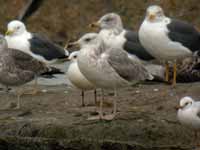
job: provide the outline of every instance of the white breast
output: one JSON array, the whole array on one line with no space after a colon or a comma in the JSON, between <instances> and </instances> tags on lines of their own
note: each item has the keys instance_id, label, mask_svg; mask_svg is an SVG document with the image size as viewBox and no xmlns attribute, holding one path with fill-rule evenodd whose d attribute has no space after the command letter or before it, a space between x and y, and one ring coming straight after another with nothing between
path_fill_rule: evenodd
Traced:
<instances>
[{"instance_id":1,"label":"white breast","mask_svg":"<svg viewBox=\"0 0 200 150\"><path fill-rule=\"evenodd\" d=\"M99 34L100 36L103 40L107 48L111 48L109 47L116 48L123 48L123 43L124 43L126 39L125 40L124 35L125 31L123 31L118 35L115 34L115 32L114 34L112 30L101 30Z\"/></svg>"},{"instance_id":2,"label":"white breast","mask_svg":"<svg viewBox=\"0 0 200 150\"><path fill-rule=\"evenodd\" d=\"M178 119L182 124L195 129L200 129L200 120L198 116L195 114L197 114L197 110L195 109L187 108L189 109L182 109L184 110L180 109L179 108L178 113L177 115Z\"/></svg>"},{"instance_id":3,"label":"white breast","mask_svg":"<svg viewBox=\"0 0 200 150\"><path fill-rule=\"evenodd\" d=\"M145 20L141 26L139 32L139 38L142 45L146 48L149 53L158 59L171 60L182 58L192 55L191 51L178 42L174 42L169 39L167 35L169 31L168 30L166 26L169 22L170 21L167 17L163 22L159 22L153 23L150 22Z\"/></svg>"},{"instance_id":4,"label":"white breast","mask_svg":"<svg viewBox=\"0 0 200 150\"><path fill-rule=\"evenodd\" d=\"M28 40L33 37L31 35L31 34L27 32L24 32L26 33L16 36L5 36L5 37L7 41L9 49L10 48L19 50L24 52L30 55L36 59L43 62L48 63L52 63L55 61L48 61L43 57L39 55L37 55L31 52L30 48L30 44Z\"/></svg>"},{"instance_id":5,"label":"white breast","mask_svg":"<svg viewBox=\"0 0 200 150\"><path fill-rule=\"evenodd\" d=\"M81 49L79 54L78 61L78 65L81 71L84 75L90 81L96 86L100 88L113 89L117 88L118 87L126 86L128 83L128 82L121 78L108 63L105 58L106 57L105 54L101 54L100 56L96 57L93 50L88 51L83 49Z\"/></svg>"},{"instance_id":6,"label":"white breast","mask_svg":"<svg viewBox=\"0 0 200 150\"><path fill-rule=\"evenodd\" d=\"M68 77L68 78L74 86L82 90L91 90L95 88L93 84L85 78L81 72L80 72L77 62L72 62L69 66L67 73Z\"/></svg>"}]
</instances>

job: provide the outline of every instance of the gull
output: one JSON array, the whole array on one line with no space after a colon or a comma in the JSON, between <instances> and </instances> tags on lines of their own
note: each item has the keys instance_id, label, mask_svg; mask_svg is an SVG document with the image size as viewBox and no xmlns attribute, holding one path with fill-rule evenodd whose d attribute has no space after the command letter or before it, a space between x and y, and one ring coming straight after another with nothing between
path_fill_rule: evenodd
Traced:
<instances>
[{"instance_id":1,"label":"gull","mask_svg":"<svg viewBox=\"0 0 200 150\"><path fill-rule=\"evenodd\" d=\"M178 107L177 106L178 110L177 116L180 123L190 128L194 129L195 137L195 139L197 139L199 138L200 122L200 103L199 101L195 101L190 97L186 96L188 97L183 97L180 101L180 103Z\"/></svg>"},{"instance_id":2,"label":"gull","mask_svg":"<svg viewBox=\"0 0 200 150\"><path fill-rule=\"evenodd\" d=\"M110 89L115 91L115 96L113 109L113 113L109 115L104 116L102 111L103 101L104 98L102 96L100 103L100 111L98 116L90 118L88 119L98 119L113 120L116 115L117 108L116 104L117 94L117 89L124 87L136 82L148 79L151 80L153 79L152 75L147 71L141 63L136 60L132 59L128 56L127 52L119 48L106 48L104 43L101 37L96 33L87 33L77 41L70 44L73 45L80 45L81 48L78 57L78 65L80 70L87 79L94 84L97 88L101 88L103 90Z\"/></svg>"},{"instance_id":3,"label":"gull","mask_svg":"<svg viewBox=\"0 0 200 150\"><path fill-rule=\"evenodd\" d=\"M130 30L124 29L122 21L121 16L115 13L107 13L98 20L98 21L91 24L90 25L91 28L96 28L96 27L100 28L99 35L103 40L106 46L109 47L118 48L123 49L128 52L130 57L134 57L135 61L137 58L139 62L140 61L144 64L146 69L155 77L157 77L157 79L163 79L164 73L164 68L160 65L154 64L150 61L154 60L154 57L148 53L148 52L141 44L139 40L138 33Z\"/></svg>"},{"instance_id":4,"label":"gull","mask_svg":"<svg viewBox=\"0 0 200 150\"><path fill-rule=\"evenodd\" d=\"M140 59L146 61L152 60L155 58L149 54L139 42L138 33L130 30L124 29L123 24L121 18L118 14L114 13L108 13L101 17L98 21L91 24L90 23L90 27L94 28L96 27L100 28L100 30L99 34L104 41L104 42L106 46L115 48L120 48L125 50L130 54L132 54L136 56Z\"/></svg>"},{"instance_id":5,"label":"gull","mask_svg":"<svg viewBox=\"0 0 200 150\"><path fill-rule=\"evenodd\" d=\"M167 81L169 81L169 67L168 62L171 61L173 62L173 81L172 86L176 85L177 64L176 66L177 60L181 60L187 57L191 57L192 56L194 52L198 51L200 48L200 35L197 29L192 25L183 21L166 17L163 10L160 6L154 5L153 6L149 6L146 11L146 16L139 30L139 39L141 43L144 47L152 56L161 61L164 61L166 70L165 79Z\"/></svg>"},{"instance_id":6,"label":"gull","mask_svg":"<svg viewBox=\"0 0 200 150\"><path fill-rule=\"evenodd\" d=\"M56 63L63 60L67 58L69 54L69 52L63 48L57 45L48 39L48 38L37 33L32 33L28 32L24 23L20 21L16 20L12 20L14 21L9 22L7 26L7 30L5 38L6 38L8 45L9 48L17 49L22 51L23 52L28 54L38 60L44 62L44 63L49 65L50 64ZM32 93L33 94L37 93L37 78L36 76L35 83L35 88Z\"/></svg>"},{"instance_id":7,"label":"gull","mask_svg":"<svg viewBox=\"0 0 200 150\"><path fill-rule=\"evenodd\" d=\"M70 64L68 68L67 74L68 78L74 87L75 86L78 90L79 88L82 92L81 91L82 99L82 106L85 106L84 99L84 94L85 96L84 92L90 90L94 90L94 98L95 104L97 103L96 100L96 92L95 87L91 82L87 80L83 74L81 72L78 66L77 60L78 58L79 51L74 51L71 53L70 54L68 59L70 60Z\"/></svg>"},{"instance_id":8,"label":"gull","mask_svg":"<svg viewBox=\"0 0 200 150\"><path fill-rule=\"evenodd\" d=\"M18 87L23 85L33 80L37 76L49 74L53 74L57 72L56 68L46 66L43 62L41 62L29 55L19 50L13 49L8 48L7 42L5 38L1 35L0 36L0 84L4 85L5 86ZM17 100L18 98L17 107L15 108L19 109L20 107L20 96L25 92L20 89L18 90L17 91Z\"/></svg>"}]
</instances>

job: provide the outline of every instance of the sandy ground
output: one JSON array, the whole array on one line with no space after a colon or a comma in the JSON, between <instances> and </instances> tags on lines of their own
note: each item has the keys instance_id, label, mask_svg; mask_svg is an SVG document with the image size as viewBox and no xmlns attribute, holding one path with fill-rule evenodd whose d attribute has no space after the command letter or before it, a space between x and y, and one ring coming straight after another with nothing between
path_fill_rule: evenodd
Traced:
<instances>
[{"instance_id":1,"label":"sandy ground","mask_svg":"<svg viewBox=\"0 0 200 150\"><path fill-rule=\"evenodd\" d=\"M50 139L75 140L79 139L99 141L112 141L111 147L116 146L115 143L121 143L120 146L124 143L132 144L133 147L142 147L145 149L191 149L195 143L193 133L190 129L182 126L178 123L176 116L176 111L174 108L178 103L180 98L184 96L189 95L198 100L199 98L200 83L184 84L178 84L175 89L168 85L150 83L126 88L119 90L119 95L117 100L118 106L118 114L114 121L87 121L87 118L95 114L99 110L94 106L93 91L86 93L86 107L81 107L81 99L80 92L70 90L70 92L66 86L41 86L40 88L48 91L33 96L25 95L21 98L22 106L20 110L16 110L10 107L16 102L16 97L13 92L7 93L2 92L0 95L0 104L1 108L0 113L0 144L1 142L1 138L9 137L28 138L36 138L38 137ZM112 101L114 97L112 91L107 91L106 95L104 111L108 113L111 112ZM77 149L82 149L82 147L86 142L82 142ZM98 100L100 97L100 91L98 91ZM26 86L27 90L31 86ZM8 140L6 144L10 144Z\"/></svg>"}]
</instances>

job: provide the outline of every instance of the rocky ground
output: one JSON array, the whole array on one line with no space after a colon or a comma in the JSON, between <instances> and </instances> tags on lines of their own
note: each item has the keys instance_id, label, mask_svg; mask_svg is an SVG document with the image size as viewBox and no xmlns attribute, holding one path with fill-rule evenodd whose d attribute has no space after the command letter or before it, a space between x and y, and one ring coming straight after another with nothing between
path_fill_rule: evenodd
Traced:
<instances>
[{"instance_id":1,"label":"rocky ground","mask_svg":"<svg viewBox=\"0 0 200 150\"><path fill-rule=\"evenodd\" d=\"M190 129L182 126L178 123L176 116L176 111L174 108L178 103L180 98L184 96L189 95L196 99L199 99L199 91L200 85L199 83L187 84L178 84L175 89L168 85L159 84L149 83L151 84L139 85L119 90L119 96L117 100L118 106L118 113L116 118L112 121L88 121L87 118L93 115L95 115L98 110L94 105L93 96L93 92L88 92L86 96L86 107L81 107L81 99L79 91L68 91L66 86L47 87L47 86L39 87L45 91L34 96L25 95L21 98L22 102L22 107L18 111L11 107L16 103L16 97L13 92L8 94L2 92L0 95L0 104L1 108L0 113L0 150L6 150L11 148L18 150L33 149L42 150L66 150L71 149L76 150L81 149L94 150L98 149L133 150L158 150L162 149L167 150L192 149L195 143L193 133ZM105 103L105 112L109 113L111 110L113 95L112 91L107 91ZM98 91L98 98L100 98L100 91Z\"/></svg>"},{"instance_id":2,"label":"rocky ground","mask_svg":"<svg viewBox=\"0 0 200 150\"><path fill-rule=\"evenodd\" d=\"M193 134L191 130L179 124L176 117L176 111L174 108L178 103L179 99L184 96L189 95L196 99L200 98L199 90L200 84L198 83L178 84L175 89L168 85L150 83L152 84L139 85L119 90L118 107L118 114L114 121L88 121L87 118L95 114L99 110L94 106L93 99L93 92L87 94L87 107L81 107L81 100L80 93L68 91L66 86L41 86L41 89L45 89L44 92L34 96L26 95L21 98L22 102L22 107L19 111L13 108L16 101L16 96L12 92L8 94L3 92L0 93L0 150L99 150L101 149L106 150L110 149L119 150L192 150L195 143ZM107 12L116 12L121 15L126 28L137 30L144 17L146 7L152 4L158 4L162 6L168 16L175 18L183 19L194 24L198 29L200 26L200 9L199 0L100 0L61 0L57 1L53 0L43 1L43 5L26 22L28 30L34 32L38 32L44 34L60 45L64 46L66 41L79 38L83 34L89 31L88 24L96 20ZM0 33L4 33L8 22L15 19L26 2L26 0L0 0ZM112 91L107 93L105 108L106 112L110 112L113 95ZM98 92L98 98L100 98L100 92Z\"/></svg>"}]
</instances>

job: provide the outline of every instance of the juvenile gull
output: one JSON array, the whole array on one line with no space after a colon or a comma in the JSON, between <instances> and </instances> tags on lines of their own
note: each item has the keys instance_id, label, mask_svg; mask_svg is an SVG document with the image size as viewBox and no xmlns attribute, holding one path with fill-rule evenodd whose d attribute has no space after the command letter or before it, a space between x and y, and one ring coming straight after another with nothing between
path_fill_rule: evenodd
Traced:
<instances>
[{"instance_id":1,"label":"juvenile gull","mask_svg":"<svg viewBox=\"0 0 200 150\"><path fill-rule=\"evenodd\" d=\"M5 86L17 87L23 85L28 82L32 81L35 77L44 74L48 74L48 72L54 72L55 68L49 67L48 67L43 63L35 59L31 56L21 51L14 49L9 49L6 40L3 36L0 35L0 83ZM17 92L17 100L18 98L17 108L20 108L20 97L23 93L23 91L19 90Z\"/></svg>"},{"instance_id":2,"label":"juvenile gull","mask_svg":"<svg viewBox=\"0 0 200 150\"><path fill-rule=\"evenodd\" d=\"M82 106L85 106L84 99L84 92L90 90L94 90L94 100L96 105L96 93L95 86L89 81L88 81L80 71L79 67L78 66L77 60L79 51L75 51L71 53L70 54L69 56L70 64L68 68L67 74L68 78L72 84L73 85L77 88L81 90L82 92Z\"/></svg>"},{"instance_id":3,"label":"juvenile gull","mask_svg":"<svg viewBox=\"0 0 200 150\"><path fill-rule=\"evenodd\" d=\"M129 58L127 52L119 48L106 48L102 39L98 34L94 33L88 33L72 44L77 44L81 46L80 52L78 56L78 65L81 71L85 77L97 87L103 89L111 89L115 91L115 97L118 89L122 87L127 86L138 81L149 79L151 80L153 78L147 71L140 62L136 61L133 59ZM114 107L113 114L104 116L102 112L103 98L101 99L100 104L100 111L99 116L92 118L88 119L102 119L111 120L115 117L117 108L116 104L116 96L114 101Z\"/></svg>"},{"instance_id":4,"label":"juvenile gull","mask_svg":"<svg viewBox=\"0 0 200 150\"><path fill-rule=\"evenodd\" d=\"M190 128L194 129L195 137L195 139L199 141L199 137L200 125L200 103L199 101L195 102L192 98L187 96L188 97L183 97L180 101L180 103L178 107L177 106L178 110L177 117L181 124L185 125Z\"/></svg>"},{"instance_id":5,"label":"juvenile gull","mask_svg":"<svg viewBox=\"0 0 200 150\"><path fill-rule=\"evenodd\" d=\"M165 61L166 65L166 73L165 80L168 81L169 79L169 70L168 61L173 61L173 85L177 84L176 83L176 61L191 56L194 52L199 50L200 48L200 35L196 28L190 24L182 21L169 18L164 15L163 9L159 6L154 5L148 7L146 12L146 16L139 30L139 38L141 43L149 53L157 59L163 61Z\"/></svg>"}]
</instances>

